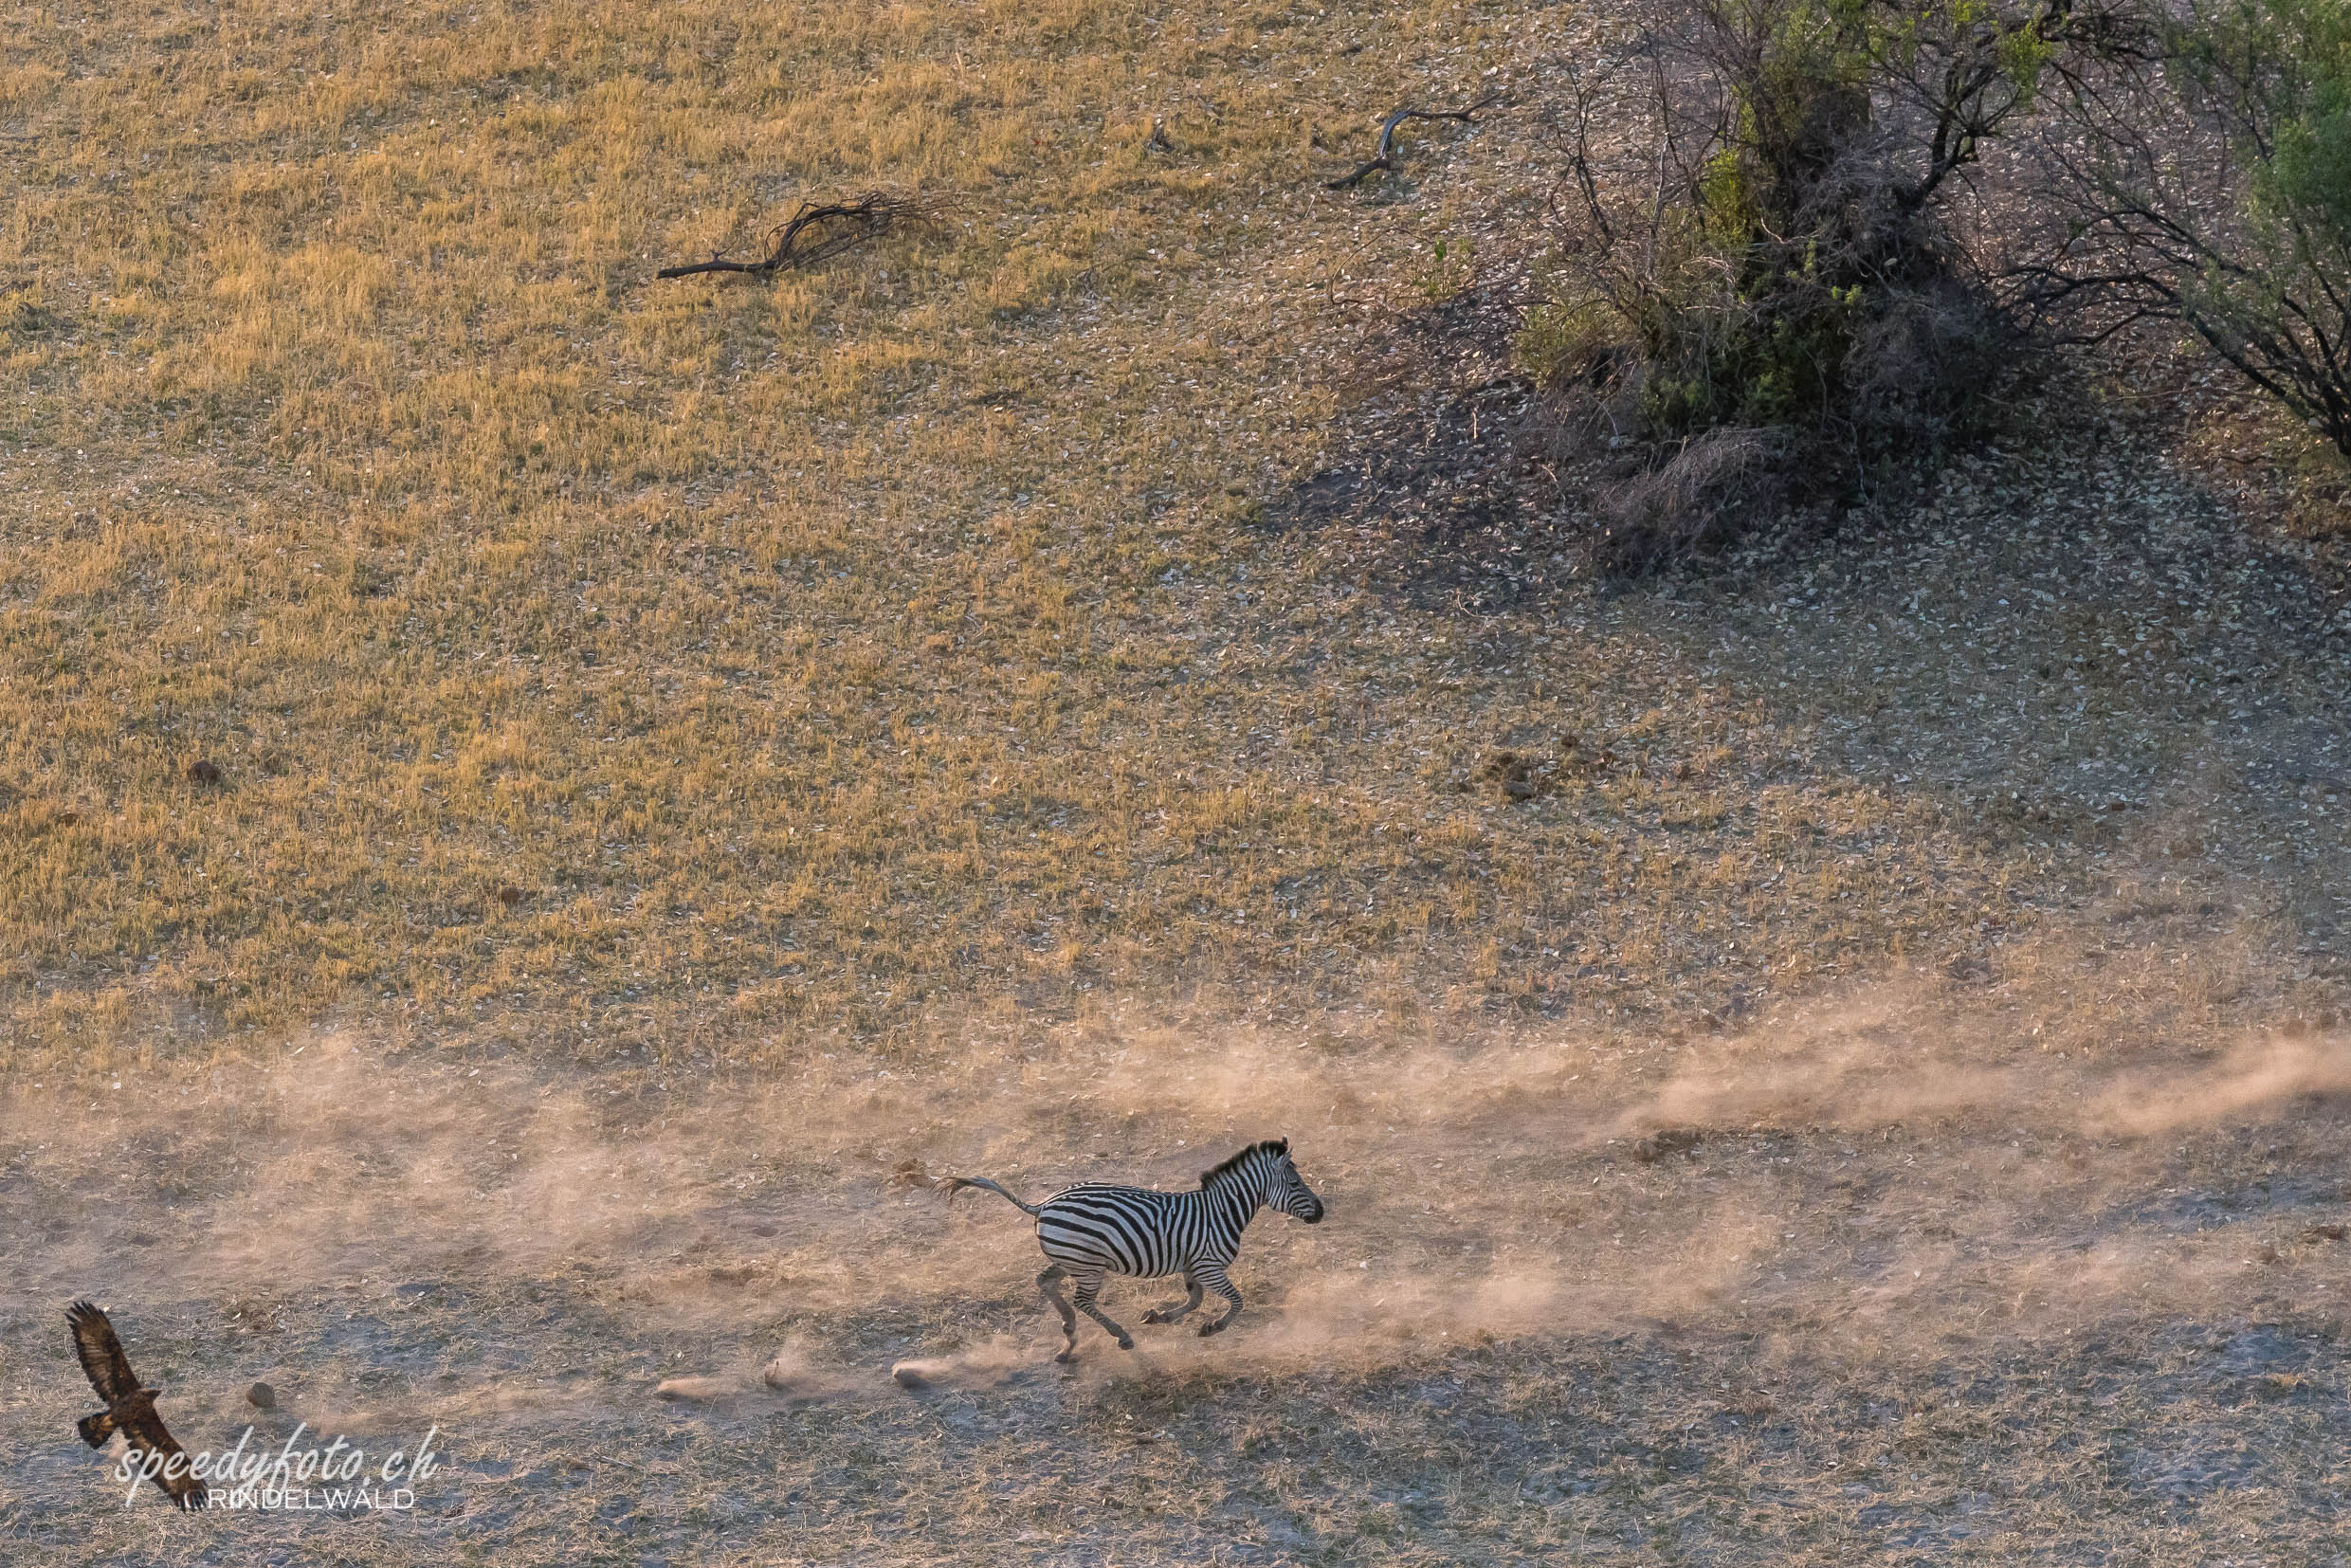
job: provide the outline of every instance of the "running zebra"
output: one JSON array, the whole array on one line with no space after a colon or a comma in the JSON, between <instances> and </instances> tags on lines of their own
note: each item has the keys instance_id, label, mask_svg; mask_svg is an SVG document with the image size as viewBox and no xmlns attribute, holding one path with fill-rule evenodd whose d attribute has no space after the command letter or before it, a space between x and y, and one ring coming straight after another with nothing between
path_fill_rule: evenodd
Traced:
<instances>
[{"instance_id":1,"label":"running zebra","mask_svg":"<svg viewBox=\"0 0 2351 1568\"><path fill-rule=\"evenodd\" d=\"M1196 1332L1205 1337L1227 1328L1242 1310L1243 1299L1227 1275L1244 1229L1261 1207L1270 1206L1313 1226L1323 1218L1323 1203L1300 1176L1290 1157L1286 1139L1256 1142L1202 1175L1199 1190L1168 1193L1123 1185L1085 1184L1066 1188L1031 1207L988 1178L947 1177L940 1183L950 1200L957 1190L971 1186L995 1192L1036 1218L1038 1238L1050 1266L1038 1275L1039 1288L1062 1318L1066 1343L1057 1361L1070 1361L1077 1346L1076 1312L1083 1311L1115 1337L1121 1349L1134 1349L1130 1334L1094 1304L1106 1273L1152 1278L1180 1273L1189 1291L1186 1301L1145 1312L1145 1323L1177 1322L1198 1308L1208 1288L1230 1304L1222 1316L1203 1322ZM1058 1288L1066 1277L1075 1285L1075 1310Z\"/></svg>"}]
</instances>

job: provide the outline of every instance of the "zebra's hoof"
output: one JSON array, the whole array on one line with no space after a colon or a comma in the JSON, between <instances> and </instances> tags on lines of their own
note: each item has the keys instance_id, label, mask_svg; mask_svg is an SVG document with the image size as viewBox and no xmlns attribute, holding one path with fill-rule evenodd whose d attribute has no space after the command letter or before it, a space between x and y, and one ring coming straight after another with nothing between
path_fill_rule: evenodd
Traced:
<instances>
[{"instance_id":1,"label":"zebra's hoof","mask_svg":"<svg viewBox=\"0 0 2351 1568\"><path fill-rule=\"evenodd\" d=\"M1142 1322L1147 1324L1157 1324L1167 1321L1157 1309L1152 1309L1146 1311L1142 1316Z\"/></svg>"},{"instance_id":2,"label":"zebra's hoof","mask_svg":"<svg viewBox=\"0 0 2351 1568\"><path fill-rule=\"evenodd\" d=\"M1121 1337L1118 1342L1121 1350L1132 1351L1135 1347L1131 1338Z\"/></svg>"},{"instance_id":3,"label":"zebra's hoof","mask_svg":"<svg viewBox=\"0 0 2351 1568\"><path fill-rule=\"evenodd\" d=\"M1055 1356L1053 1359L1058 1363L1066 1364L1073 1361L1075 1358L1074 1349L1068 1349Z\"/></svg>"},{"instance_id":4,"label":"zebra's hoof","mask_svg":"<svg viewBox=\"0 0 2351 1568\"><path fill-rule=\"evenodd\" d=\"M1212 1336L1221 1331L1223 1324L1215 1322L1202 1323L1197 1331L1199 1336L1204 1338Z\"/></svg>"}]
</instances>

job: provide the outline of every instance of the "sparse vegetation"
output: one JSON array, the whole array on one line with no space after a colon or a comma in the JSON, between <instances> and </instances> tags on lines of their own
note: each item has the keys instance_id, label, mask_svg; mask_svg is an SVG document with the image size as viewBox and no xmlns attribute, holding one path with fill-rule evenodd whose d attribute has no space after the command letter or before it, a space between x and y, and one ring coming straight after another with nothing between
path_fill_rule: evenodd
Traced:
<instances>
[{"instance_id":1,"label":"sparse vegetation","mask_svg":"<svg viewBox=\"0 0 2351 1568\"><path fill-rule=\"evenodd\" d=\"M2071 104L2070 136L2054 140L2047 153L2054 218L2064 226L2050 253L2018 268L2028 298L2079 336L2097 340L2148 316L2185 324L2217 356L2349 457L2351 453L2351 10L2338 0L2202 0L2164 21L2156 68Z\"/></svg>"},{"instance_id":2,"label":"sparse vegetation","mask_svg":"<svg viewBox=\"0 0 2351 1568\"><path fill-rule=\"evenodd\" d=\"M1484 52L1424 82L1365 58L1304 99L1274 62L1359 21L1250 13L1210 38L1170 22L1130 67L1126 11L1080 8L1038 16L837 9L773 29L720 9L468 25L461 12L415 12L379 46L355 23L225 21L171 53L140 27L12 40L9 109L46 152L19 161L4 282L55 323L11 343L1 621L20 709L0 739L0 957L8 981L0 1059L86 1070L269 1044L338 1015L577 1053L793 1061L811 1048L929 1049L970 1019L1100 1023L1127 1006L1374 1017L1554 1011L1635 950L1714 941L1715 907L1774 873L1784 812L1862 827L1938 806L1844 792L1720 817L1704 851L1649 868L1688 921L1604 901L1570 939L1524 939L1613 875L1614 839L1576 811L1505 813L1453 786L1501 737L1464 731L1465 711L1590 737L1665 763L1596 781L1589 800L1646 821L1712 789L1670 762L1728 748L1716 772L1763 772L1791 738L1694 665L1659 672L1686 704L1624 686L1620 665L1498 661L1478 627L1425 623L1369 593L1327 605L1312 575L1250 566L1234 527L1279 475L1312 463L1340 376L1329 286L1387 246L1373 273L1411 291L1415 246L1449 235L1446 289L1492 185L1451 191L1423 235L1405 210L1320 191L1311 156L1394 101L1438 103L1530 49L1531 16L1468 35L1433 9L1400 34ZM959 218L745 288L652 283L665 260L735 248L811 191L887 187L967 199ZM1785 975L1839 973L1965 896L1915 880L1862 921L1838 902L1803 905L1749 962ZM1530 112L1425 143L1531 170L1541 120ZM186 76L214 69L243 82L217 126L164 144ZM1972 865L1963 827L1922 819L1886 852ZM1695 946L1685 979L1631 982L1621 1006L1724 982ZM1442 681L1476 684L1437 704L1378 697ZM1180 155L1145 152L1154 118L1173 127ZM1286 650L1302 636L1324 651L1309 680Z\"/></svg>"},{"instance_id":3,"label":"sparse vegetation","mask_svg":"<svg viewBox=\"0 0 2351 1568\"><path fill-rule=\"evenodd\" d=\"M1859 500L1949 447L2008 383L2018 342L1977 260L1961 241L1952 209L1978 196L1961 177L2051 91L2073 85L2132 35L2115 10L2041 0L2027 4L1886 4L1879 0L1666 0L1640 12L1639 31L1599 67L1569 65L1569 191L1561 201L1552 299L1533 311L1522 340L1522 361L1556 395L1570 454L1594 468L1595 562L1606 570L1639 570L1719 545L1784 503Z\"/></svg>"}]
</instances>

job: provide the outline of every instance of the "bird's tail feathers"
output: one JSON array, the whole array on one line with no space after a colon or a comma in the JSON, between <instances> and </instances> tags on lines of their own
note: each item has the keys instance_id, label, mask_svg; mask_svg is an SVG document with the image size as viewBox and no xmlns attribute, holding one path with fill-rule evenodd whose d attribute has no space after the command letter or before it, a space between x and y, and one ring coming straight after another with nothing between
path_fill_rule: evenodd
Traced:
<instances>
[{"instance_id":1,"label":"bird's tail feathers","mask_svg":"<svg viewBox=\"0 0 2351 1568\"><path fill-rule=\"evenodd\" d=\"M950 1202L955 1193L964 1188L977 1188L996 1193L1033 1217L1042 1211L1025 1202L994 1181L987 1178L970 1178L952 1176L943 1178L938 1183Z\"/></svg>"}]
</instances>

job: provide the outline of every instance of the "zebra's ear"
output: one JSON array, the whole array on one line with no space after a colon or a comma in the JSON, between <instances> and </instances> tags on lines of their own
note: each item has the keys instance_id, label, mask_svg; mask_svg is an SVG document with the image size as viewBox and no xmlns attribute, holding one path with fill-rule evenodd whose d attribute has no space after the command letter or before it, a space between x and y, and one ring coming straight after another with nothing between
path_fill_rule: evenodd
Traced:
<instances>
[{"instance_id":1,"label":"zebra's ear","mask_svg":"<svg viewBox=\"0 0 2351 1568\"><path fill-rule=\"evenodd\" d=\"M1272 1152L1285 1156L1289 1153L1289 1141L1285 1138L1270 1140L1268 1146Z\"/></svg>"}]
</instances>

